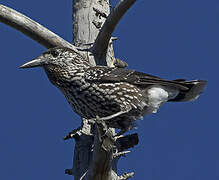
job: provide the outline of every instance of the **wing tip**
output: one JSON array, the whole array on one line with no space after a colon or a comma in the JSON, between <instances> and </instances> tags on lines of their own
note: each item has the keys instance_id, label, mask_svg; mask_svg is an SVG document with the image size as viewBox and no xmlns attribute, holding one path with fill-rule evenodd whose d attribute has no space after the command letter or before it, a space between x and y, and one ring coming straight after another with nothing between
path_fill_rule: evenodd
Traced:
<instances>
[{"instance_id":1,"label":"wing tip","mask_svg":"<svg viewBox=\"0 0 219 180\"><path fill-rule=\"evenodd\" d=\"M186 91L181 91L178 96L175 96L177 97L169 101L176 101L180 102L187 101L193 101L197 99L204 90L207 84L207 81L205 80L194 80L190 81L183 82L188 88L188 90Z\"/></svg>"}]
</instances>

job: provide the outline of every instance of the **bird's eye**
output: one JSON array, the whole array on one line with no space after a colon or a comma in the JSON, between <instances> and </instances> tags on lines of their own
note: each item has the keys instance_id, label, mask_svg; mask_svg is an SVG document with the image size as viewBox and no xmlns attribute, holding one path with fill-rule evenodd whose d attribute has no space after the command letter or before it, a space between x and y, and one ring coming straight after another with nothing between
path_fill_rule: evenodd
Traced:
<instances>
[{"instance_id":1,"label":"bird's eye","mask_svg":"<svg viewBox=\"0 0 219 180\"><path fill-rule=\"evenodd\" d=\"M56 51L51 51L51 55L54 57L56 57L60 54Z\"/></svg>"}]
</instances>

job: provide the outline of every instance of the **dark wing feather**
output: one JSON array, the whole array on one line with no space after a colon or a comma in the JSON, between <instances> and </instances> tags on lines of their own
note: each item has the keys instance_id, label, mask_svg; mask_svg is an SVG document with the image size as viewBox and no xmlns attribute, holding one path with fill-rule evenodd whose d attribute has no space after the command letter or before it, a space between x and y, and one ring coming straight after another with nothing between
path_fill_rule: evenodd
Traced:
<instances>
[{"instance_id":1,"label":"dark wing feather","mask_svg":"<svg viewBox=\"0 0 219 180\"><path fill-rule=\"evenodd\" d=\"M88 81L93 82L108 83L125 82L142 87L146 87L150 85L160 85L172 87L177 88L181 90L188 90L188 88L182 84L186 81L182 80L183 79L173 81L169 80L165 80L158 77L140 72L135 71L122 68L113 68L102 66L95 66L97 67L92 67L87 70L85 74L85 79Z\"/></svg>"}]
</instances>

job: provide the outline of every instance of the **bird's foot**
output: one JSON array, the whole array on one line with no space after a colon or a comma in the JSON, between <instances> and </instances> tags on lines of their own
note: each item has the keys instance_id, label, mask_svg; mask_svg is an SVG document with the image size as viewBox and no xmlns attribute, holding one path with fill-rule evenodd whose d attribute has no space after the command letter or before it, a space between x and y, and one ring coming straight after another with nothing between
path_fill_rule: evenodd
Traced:
<instances>
[{"instance_id":1,"label":"bird's foot","mask_svg":"<svg viewBox=\"0 0 219 180\"><path fill-rule=\"evenodd\" d=\"M113 132L112 132L111 128L108 127L105 121L106 120L102 120L104 119L98 117L97 115L96 117L96 122L97 126L101 128L102 132L101 138L107 137L111 137Z\"/></svg>"},{"instance_id":2,"label":"bird's foot","mask_svg":"<svg viewBox=\"0 0 219 180\"><path fill-rule=\"evenodd\" d=\"M81 128L76 128L78 129L75 129L68 133L63 139L66 140L73 138L78 138L76 137L80 136L81 132Z\"/></svg>"}]
</instances>

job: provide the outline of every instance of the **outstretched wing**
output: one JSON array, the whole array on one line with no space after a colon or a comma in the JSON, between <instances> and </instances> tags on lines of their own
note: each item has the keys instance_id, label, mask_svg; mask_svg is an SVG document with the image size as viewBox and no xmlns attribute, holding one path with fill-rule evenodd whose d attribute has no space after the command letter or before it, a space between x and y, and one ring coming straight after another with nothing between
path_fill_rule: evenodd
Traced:
<instances>
[{"instance_id":1,"label":"outstretched wing","mask_svg":"<svg viewBox=\"0 0 219 180\"><path fill-rule=\"evenodd\" d=\"M91 82L108 83L125 82L142 87L146 87L152 85L160 85L172 87L182 90L188 90L188 88L182 84L186 81L184 79L172 80L174 81L169 80L165 80L156 76L151 75L140 72L135 71L122 68L113 68L102 66L95 66L97 67L92 67L87 70L85 74L85 78L86 80Z\"/></svg>"}]
</instances>

